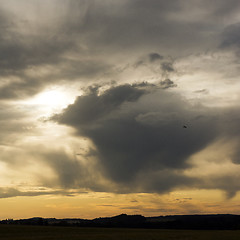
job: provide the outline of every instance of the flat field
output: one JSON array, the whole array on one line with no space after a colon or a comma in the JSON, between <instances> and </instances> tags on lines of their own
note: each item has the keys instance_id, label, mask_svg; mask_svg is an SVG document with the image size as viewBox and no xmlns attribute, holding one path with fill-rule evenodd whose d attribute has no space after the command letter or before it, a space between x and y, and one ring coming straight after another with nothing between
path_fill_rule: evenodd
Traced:
<instances>
[{"instance_id":1,"label":"flat field","mask_svg":"<svg viewBox=\"0 0 240 240\"><path fill-rule=\"evenodd\" d=\"M212 230L208 231L202 230L171 230L149 229L142 229L100 228L91 228L69 227L35 226L27 226L5 225L0 225L0 239L3 240L71 240L204 240L240 240L240 231L230 231L226 230L218 231Z\"/></svg>"}]
</instances>

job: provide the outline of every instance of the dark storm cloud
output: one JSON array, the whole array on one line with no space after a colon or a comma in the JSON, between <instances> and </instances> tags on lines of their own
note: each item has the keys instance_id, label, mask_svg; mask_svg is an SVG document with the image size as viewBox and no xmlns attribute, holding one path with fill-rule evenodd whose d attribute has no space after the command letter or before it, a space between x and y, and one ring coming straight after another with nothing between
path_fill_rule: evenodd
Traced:
<instances>
[{"instance_id":1,"label":"dark storm cloud","mask_svg":"<svg viewBox=\"0 0 240 240\"><path fill-rule=\"evenodd\" d=\"M237 23L230 25L225 28L222 34L222 38L223 38L221 45L219 46L224 49L225 48L237 47L238 49L240 46L240 23Z\"/></svg>"},{"instance_id":2,"label":"dark storm cloud","mask_svg":"<svg viewBox=\"0 0 240 240\"><path fill-rule=\"evenodd\" d=\"M151 53L140 58L138 60L133 66L134 70L141 70L141 68L149 71L157 78L161 77L161 79L165 79L166 80L162 80L163 84L170 83L169 81L170 75L178 74L177 73L177 69L174 68L174 61L171 57L167 56L159 55L161 54L154 52L156 53Z\"/></svg>"},{"instance_id":3,"label":"dark storm cloud","mask_svg":"<svg viewBox=\"0 0 240 240\"><path fill-rule=\"evenodd\" d=\"M193 177L184 176L184 174L179 171L174 170L176 169L161 168L157 168L148 170L142 169L138 176L137 176L135 185L133 188L139 189L140 193L142 191L166 193L170 191L178 188L183 189L189 187L193 187L200 182L199 181L199 180Z\"/></svg>"},{"instance_id":4,"label":"dark storm cloud","mask_svg":"<svg viewBox=\"0 0 240 240\"><path fill-rule=\"evenodd\" d=\"M47 162L47 163L55 172L58 178L59 185L60 185L65 188L72 187L76 185L76 182L82 174L81 168L80 164L75 160L77 159L71 159L67 154L62 151L55 152L51 151L53 152L42 153L42 155Z\"/></svg>"},{"instance_id":5,"label":"dark storm cloud","mask_svg":"<svg viewBox=\"0 0 240 240\"><path fill-rule=\"evenodd\" d=\"M231 6L223 1L218 1L218 6L213 2L204 1L200 4L192 3L185 4L184 2L175 0L171 1L155 0L144 1L140 0L128 1L113 1L107 0L101 1L80 1L70 0L68 1L58 1L60 8L53 8L55 12L50 13L55 17L49 17L46 12L46 19L49 19L48 24L44 23L43 15L39 15L36 23L23 16L14 15L11 11L1 10L0 59L0 75L8 79L7 83L0 87L0 98L6 99L27 97L42 91L45 87L54 83L60 84L64 81L98 81L106 72L112 77L114 67L118 67L118 56L125 54L125 65L128 58L138 57L149 52L149 61L154 64L161 60L160 67L165 75L174 72L173 62L162 57L168 55L175 57L204 51L219 43L219 32L222 26L218 15L233 14L238 4L235 0ZM186 18L190 12L191 7L196 11L200 8L204 16L196 21L191 18ZM235 43L235 34L229 39L223 40L223 45ZM49 73L38 76L41 68L50 68ZM36 72L35 77L29 77L26 73L32 70ZM206 10L206 3L210 7Z\"/></svg>"},{"instance_id":6,"label":"dark storm cloud","mask_svg":"<svg viewBox=\"0 0 240 240\"><path fill-rule=\"evenodd\" d=\"M176 85L173 81L169 79L166 79L160 82L160 84L161 88L165 89L173 87L176 87Z\"/></svg>"},{"instance_id":7,"label":"dark storm cloud","mask_svg":"<svg viewBox=\"0 0 240 240\"><path fill-rule=\"evenodd\" d=\"M70 24L65 25L66 30L71 34L75 34L78 30L85 38L81 38L83 42L92 47L93 52L104 49L105 52L112 53L121 51L123 53L137 53L150 50L153 54L156 49L160 50L162 54L168 54L176 56L193 52L204 51L214 46L218 43L218 34L222 24L219 20L219 14L226 6L225 1L219 1L217 7L214 1L210 3L207 1L188 3L187 4L183 1L174 1L154 0L144 1L138 0L117 2L105 0L100 2L96 1L80 1L82 2L71 1L68 19ZM234 7L227 9L229 15L235 11ZM198 19L192 17L192 12L196 12ZM153 59L156 55L152 55ZM206 5L210 6L207 9Z\"/></svg>"},{"instance_id":8,"label":"dark storm cloud","mask_svg":"<svg viewBox=\"0 0 240 240\"><path fill-rule=\"evenodd\" d=\"M209 2L211 6L214 6L214 10L213 12L214 16L221 18L229 16L231 14L238 14L238 13L240 6L240 2L237 0L223 1L225 0L218 1L218 3L216 6L216 2L213 0L212 1L208 1L208 4Z\"/></svg>"},{"instance_id":9,"label":"dark storm cloud","mask_svg":"<svg viewBox=\"0 0 240 240\"><path fill-rule=\"evenodd\" d=\"M150 63L152 63L156 65L156 64L160 66L163 73L170 73L175 71L175 68L174 70L173 64L174 64L172 59L167 58L157 53L150 53L149 55L149 59Z\"/></svg>"},{"instance_id":10,"label":"dark storm cloud","mask_svg":"<svg viewBox=\"0 0 240 240\"><path fill-rule=\"evenodd\" d=\"M174 71L173 64L170 62L163 62L161 65L161 66L163 70L163 71L168 72L173 72Z\"/></svg>"},{"instance_id":11,"label":"dark storm cloud","mask_svg":"<svg viewBox=\"0 0 240 240\"><path fill-rule=\"evenodd\" d=\"M202 150L210 144L219 139L226 141L234 140L240 143L237 113L237 109L221 109L204 107L200 105L196 107L178 95L161 89L160 86L146 84L124 85L112 87L102 92L99 91L100 86L79 97L60 114L53 116L52 120L75 128L78 135L88 137L95 144L98 169L103 177L118 185L116 189L102 185L101 190L117 192L167 192L172 189L193 187L211 189L220 189L225 191L228 197L234 196L239 189L237 185L237 180L235 176L210 176L203 178L197 176L191 177L185 175L184 170L194 167L189 161L190 157ZM238 164L239 159L236 157L240 151L233 147L232 161ZM232 180L230 186L225 182L228 178Z\"/></svg>"},{"instance_id":12,"label":"dark storm cloud","mask_svg":"<svg viewBox=\"0 0 240 240\"><path fill-rule=\"evenodd\" d=\"M99 164L103 167L104 175L113 181L120 184L128 184L140 188L136 185L147 184L145 189L161 191L165 191L178 185L182 185L191 180L180 173L175 173L174 170L185 169L191 166L187 161L190 156L199 151L216 138L217 127L214 121L213 116L204 109L197 111L193 107L178 96L162 90L144 90L138 86L128 85L122 85L113 87L100 94L95 91L92 91L86 95L78 97L74 104L70 105L64 110L62 114L55 115L52 119L60 123L74 127L80 135L87 137L92 140L96 147ZM163 170L171 169L167 175L164 171L155 178L156 174L152 174L156 170ZM188 125L187 129L182 128L184 124ZM139 176L145 176L141 180ZM151 185L146 183L151 181ZM199 117L201 111L202 117ZM138 184L135 183L138 178ZM143 174L147 172L150 174Z\"/></svg>"},{"instance_id":13,"label":"dark storm cloud","mask_svg":"<svg viewBox=\"0 0 240 240\"><path fill-rule=\"evenodd\" d=\"M49 169L50 168L54 173L49 175L39 175L39 181L45 186L49 188L60 188L62 193L64 194L70 189L75 189L75 191L81 193L80 189L88 189L92 191L96 191L100 192L105 191L114 191L109 187L103 185L102 180L102 175L96 172L96 169L101 170L101 166L96 162L89 157L96 153L91 150L84 154L84 161L79 161L79 155L70 155L63 149L49 149L39 146L30 149L28 153L30 157L45 165L43 166Z\"/></svg>"},{"instance_id":14,"label":"dark storm cloud","mask_svg":"<svg viewBox=\"0 0 240 240\"><path fill-rule=\"evenodd\" d=\"M108 90L101 95L99 94L98 90L98 86L94 87L90 87L88 90L89 93L86 95L80 96L76 99L75 103L71 105L65 110L67 113L63 115L57 115L53 118L58 120L63 123L72 123L69 125L78 126L86 124L88 125L91 122L95 123L100 119L105 117L105 116L110 114L121 105L126 102L136 101L140 96L144 94L145 90L127 84L115 87ZM82 113L79 115L80 111Z\"/></svg>"},{"instance_id":15,"label":"dark storm cloud","mask_svg":"<svg viewBox=\"0 0 240 240\"><path fill-rule=\"evenodd\" d=\"M164 1L150 1L146 2L140 1L131 1L121 4L120 7L114 4L104 9L96 5L91 8L86 16L87 30L91 29L95 31L95 35L96 39L100 45L104 45L108 48L116 48L114 49L124 48L128 49L132 47L136 49L145 45L149 47L149 44L153 44L153 46L157 46L160 44L167 44L167 38L171 37L175 34L179 35L180 38L184 38L184 34L188 32L182 33L180 31L185 29L180 24L169 22L167 27L165 17L168 13L172 13L178 9L180 11L177 1L172 1L171 3Z\"/></svg>"},{"instance_id":16,"label":"dark storm cloud","mask_svg":"<svg viewBox=\"0 0 240 240\"><path fill-rule=\"evenodd\" d=\"M210 176L206 177L203 179L200 180L202 181L195 182L195 187L199 188L214 189L219 189L224 190L227 198L229 198L229 199L234 197L240 189L239 186L239 182L240 180L238 175L231 175L222 173L221 176Z\"/></svg>"},{"instance_id":17,"label":"dark storm cloud","mask_svg":"<svg viewBox=\"0 0 240 240\"><path fill-rule=\"evenodd\" d=\"M149 57L150 62L153 62L159 60L163 60L161 59L165 58L157 53L151 53L150 52Z\"/></svg>"}]
</instances>

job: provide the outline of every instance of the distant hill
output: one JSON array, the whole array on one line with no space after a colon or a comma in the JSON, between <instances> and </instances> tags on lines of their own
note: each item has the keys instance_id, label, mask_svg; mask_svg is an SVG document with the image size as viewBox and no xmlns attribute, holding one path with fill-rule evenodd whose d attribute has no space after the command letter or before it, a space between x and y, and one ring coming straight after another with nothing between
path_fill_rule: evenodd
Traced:
<instances>
[{"instance_id":1,"label":"distant hill","mask_svg":"<svg viewBox=\"0 0 240 240\"><path fill-rule=\"evenodd\" d=\"M153 217L145 217L141 215L132 215L122 214L120 215L111 217L97 218L91 220L76 218L57 219L55 218L44 218L38 217L26 219L14 220L4 220L0 221L0 224L7 224L30 225L38 225L61 226L67 226L90 227L104 227L139 228L147 228L170 229L200 229L229 230L240 229L240 215L223 214L211 215L176 215Z\"/></svg>"}]
</instances>

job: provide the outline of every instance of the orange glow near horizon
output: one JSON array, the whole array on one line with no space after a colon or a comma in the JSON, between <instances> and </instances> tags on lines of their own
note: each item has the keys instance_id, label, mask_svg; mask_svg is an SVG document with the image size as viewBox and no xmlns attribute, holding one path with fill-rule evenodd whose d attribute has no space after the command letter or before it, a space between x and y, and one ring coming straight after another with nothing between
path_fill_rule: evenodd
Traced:
<instances>
[{"instance_id":1,"label":"orange glow near horizon","mask_svg":"<svg viewBox=\"0 0 240 240\"><path fill-rule=\"evenodd\" d=\"M240 204L239 206L240 195L238 195L232 199L224 199L223 195L220 191L202 190L195 190L190 191L176 191L166 195L152 194L122 194L100 193L93 193L83 194L74 197L54 196L19 197L0 199L0 209L1 215L0 219L16 219L36 217L53 218L76 218L91 219L99 217L108 217L121 214L123 213L131 215L140 214L147 217L152 216L195 214L223 214L227 213L236 214L240 214Z\"/></svg>"}]
</instances>

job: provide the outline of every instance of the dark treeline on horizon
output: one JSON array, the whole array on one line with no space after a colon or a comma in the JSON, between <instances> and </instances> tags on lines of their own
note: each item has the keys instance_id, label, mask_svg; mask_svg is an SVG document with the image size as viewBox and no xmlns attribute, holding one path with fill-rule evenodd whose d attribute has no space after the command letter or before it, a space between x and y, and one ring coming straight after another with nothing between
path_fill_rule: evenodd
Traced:
<instances>
[{"instance_id":1,"label":"dark treeline on horizon","mask_svg":"<svg viewBox=\"0 0 240 240\"><path fill-rule=\"evenodd\" d=\"M240 215L223 214L209 215L175 215L169 216L149 217L145 217L141 215L130 215L123 214L116 216L112 217L96 218L91 220L76 218L57 219L55 218L45 218L37 217L33 218L16 220L10 219L0 221L0 224L28 225L55 226L65 226L88 227L103 227L112 228L110 227L119 228L145 228L168 229L186 229L219 230L240 230Z\"/></svg>"}]
</instances>

